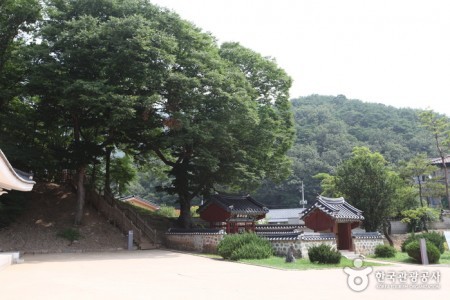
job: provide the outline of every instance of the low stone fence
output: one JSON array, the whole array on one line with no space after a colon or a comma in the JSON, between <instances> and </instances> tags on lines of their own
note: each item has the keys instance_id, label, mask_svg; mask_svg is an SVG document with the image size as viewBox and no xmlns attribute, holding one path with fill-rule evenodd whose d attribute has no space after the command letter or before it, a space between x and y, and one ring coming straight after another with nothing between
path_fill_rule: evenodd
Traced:
<instances>
[{"instance_id":1,"label":"low stone fence","mask_svg":"<svg viewBox=\"0 0 450 300\"><path fill-rule=\"evenodd\" d=\"M376 246L385 244L384 243L383 237L380 233L376 232L369 232L365 233L353 233L352 236L353 243L355 252L359 254L366 255L371 255L375 253L375 250Z\"/></svg>"},{"instance_id":2,"label":"low stone fence","mask_svg":"<svg viewBox=\"0 0 450 300\"><path fill-rule=\"evenodd\" d=\"M308 258L308 252L309 248L323 244L329 245L336 250L337 247L335 234L331 233L295 232L278 233L274 232L266 232L258 235L267 239L271 242L275 255L280 256L285 256L290 246L294 246L294 256L297 258ZM179 229L170 229L166 234L165 245L168 248L177 250L216 254L218 244L224 237L226 233L222 230L212 229L191 229L187 230ZM377 245L383 244L383 236L378 233L354 233L352 236L356 253L366 255L373 254Z\"/></svg>"},{"instance_id":3,"label":"low stone fence","mask_svg":"<svg viewBox=\"0 0 450 300\"><path fill-rule=\"evenodd\" d=\"M308 249L314 246L317 246L321 244L325 244L329 245L336 250L336 236L332 233L321 233L304 232L300 233L281 234L263 235L271 242L274 250L275 255L280 256L285 256L290 246L294 246L294 256L297 258L308 258Z\"/></svg>"},{"instance_id":4,"label":"low stone fence","mask_svg":"<svg viewBox=\"0 0 450 300\"><path fill-rule=\"evenodd\" d=\"M217 254L217 247L219 243L223 238L226 233L222 230L209 229L193 230L171 229L166 233L165 246L168 248L178 250L187 251L191 251L203 253L208 253Z\"/></svg>"}]
</instances>

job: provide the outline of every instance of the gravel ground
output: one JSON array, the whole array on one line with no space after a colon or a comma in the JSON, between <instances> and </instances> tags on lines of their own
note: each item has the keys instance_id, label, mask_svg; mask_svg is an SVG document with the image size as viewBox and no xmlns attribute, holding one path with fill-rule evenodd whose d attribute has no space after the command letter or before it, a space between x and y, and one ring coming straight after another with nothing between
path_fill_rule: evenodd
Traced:
<instances>
[{"instance_id":1,"label":"gravel ground","mask_svg":"<svg viewBox=\"0 0 450 300\"><path fill-rule=\"evenodd\" d=\"M25 254L72 252L105 251L119 250L126 248L126 236L117 228L112 225L100 214L94 209L86 204L82 225L75 227L73 225L75 207L76 201L74 193L68 188L53 184L47 184L45 185L36 185L33 191L24 213L12 224L6 228L0 229L0 252L13 251L19 251ZM66 239L58 236L58 233L67 228L74 228L80 231L81 237L79 240L72 243Z\"/></svg>"}]
</instances>

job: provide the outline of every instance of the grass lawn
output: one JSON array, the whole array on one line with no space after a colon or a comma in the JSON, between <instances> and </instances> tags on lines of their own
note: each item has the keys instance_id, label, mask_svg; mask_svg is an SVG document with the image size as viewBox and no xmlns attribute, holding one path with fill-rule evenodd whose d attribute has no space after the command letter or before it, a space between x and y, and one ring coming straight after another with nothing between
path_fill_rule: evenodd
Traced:
<instances>
[{"instance_id":1,"label":"grass lawn","mask_svg":"<svg viewBox=\"0 0 450 300\"><path fill-rule=\"evenodd\" d=\"M240 260L239 262L255 265L289 270L298 270L321 269L338 268L349 267L353 267L353 261L342 257L340 264L335 264L331 265L323 264L312 263L307 259L298 259L293 263L286 263L284 257L278 257L274 256L267 259L248 259ZM386 264L370 262L365 261L363 266L377 266L384 265Z\"/></svg>"},{"instance_id":2,"label":"grass lawn","mask_svg":"<svg viewBox=\"0 0 450 300\"><path fill-rule=\"evenodd\" d=\"M381 258L373 256L369 257L371 258L384 261L393 262L405 263L414 264L419 264L415 260L409 257L406 252L397 252L395 257L391 258ZM439 264L443 264L450 265L450 251L445 251L441 256L439 262Z\"/></svg>"}]
</instances>

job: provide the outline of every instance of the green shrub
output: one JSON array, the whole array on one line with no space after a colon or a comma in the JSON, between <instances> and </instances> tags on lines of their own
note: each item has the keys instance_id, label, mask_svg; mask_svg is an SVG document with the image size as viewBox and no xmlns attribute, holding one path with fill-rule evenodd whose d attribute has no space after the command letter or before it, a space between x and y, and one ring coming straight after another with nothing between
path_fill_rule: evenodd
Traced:
<instances>
[{"instance_id":1,"label":"green shrub","mask_svg":"<svg viewBox=\"0 0 450 300\"><path fill-rule=\"evenodd\" d=\"M341 254L338 250L334 249L331 248L331 246L324 244L320 244L322 245L314 246L308 249L308 253L309 259L312 263L316 262L320 264L339 264L341 259Z\"/></svg>"},{"instance_id":2,"label":"green shrub","mask_svg":"<svg viewBox=\"0 0 450 300\"><path fill-rule=\"evenodd\" d=\"M427 233L416 234L412 234L402 243L401 248L402 252L406 252L406 246L410 243L414 241L418 241L422 238L434 244L441 254L444 253L445 249L445 237L441 234L437 232L425 232Z\"/></svg>"},{"instance_id":3,"label":"green shrub","mask_svg":"<svg viewBox=\"0 0 450 300\"><path fill-rule=\"evenodd\" d=\"M177 211L174 207L163 205L162 205L159 210L156 211L156 215L157 213L158 215L170 218L174 218L178 216L178 212Z\"/></svg>"},{"instance_id":4,"label":"green shrub","mask_svg":"<svg viewBox=\"0 0 450 300\"><path fill-rule=\"evenodd\" d=\"M395 257L396 251L394 247L387 245L377 245L375 249L375 256L380 257L387 258L391 257Z\"/></svg>"},{"instance_id":5,"label":"green shrub","mask_svg":"<svg viewBox=\"0 0 450 300\"><path fill-rule=\"evenodd\" d=\"M244 233L242 234L234 234L226 235L223 240L219 243L218 248L218 254L225 259L237 260L242 259L256 259L269 258L273 253L272 245L269 241L260 237L253 233Z\"/></svg>"},{"instance_id":6,"label":"green shrub","mask_svg":"<svg viewBox=\"0 0 450 300\"><path fill-rule=\"evenodd\" d=\"M72 243L76 240L79 240L81 236L80 232L76 229L70 228L68 228L61 231L56 235L63 238L64 238L68 240Z\"/></svg>"},{"instance_id":7,"label":"green shrub","mask_svg":"<svg viewBox=\"0 0 450 300\"><path fill-rule=\"evenodd\" d=\"M420 248L420 242L418 241L414 241L406 245L405 249L408 255L409 256L416 260L417 262L422 263ZM429 263L438 263L438 262L440 258L440 252L436 246L432 243L428 241L426 241L427 252Z\"/></svg>"}]
</instances>

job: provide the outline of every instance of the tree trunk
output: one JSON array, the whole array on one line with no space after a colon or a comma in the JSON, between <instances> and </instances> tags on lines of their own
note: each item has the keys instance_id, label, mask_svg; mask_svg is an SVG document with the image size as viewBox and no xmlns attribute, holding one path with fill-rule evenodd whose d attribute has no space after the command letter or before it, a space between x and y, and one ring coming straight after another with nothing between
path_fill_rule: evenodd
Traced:
<instances>
[{"instance_id":1,"label":"tree trunk","mask_svg":"<svg viewBox=\"0 0 450 300\"><path fill-rule=\"evenodd\" d=\"M422 189L421 176L417 176L419 188L419 196L421 207L425 206L423 204L422 193Z\"/></svg>"},{"instance_id":2,"label":"tree trunk","mask_svg":"<svg viewBox=\"0 0 450 300\"><path fill-rule=\"evenodd\" d=\"M393 241L389 234L388 227L388 222L390 221L386 220L383 223L383 233L388 241L391 247L392 246L393 248L394 244Z\"/></svg>"},{"instance_id":3,"label":"tree trunk","mask_svg":"<svg viewBox=\"0 0 450 300\"><path fill-rule=\"evenodd\" d=\"M190 201L189 197L184 195L184 196L179 195L180 205L180 215L178 219L179 226L183 228L191 228L192 226L192 220L190 210L191 204L190 206Z\"/></svg>"},{"instance_id":4,"label":"tree trunk","mask_svg":"<svg viewBox=\"0 0 450 300\"><path fill-rule=\"evenodd\" d=\"M105 163L105 181L104 190L105 194L113 194L111 193L110 178L110 170L111 154L113 150L113 148L112 147L108 147L106 148Z\"/></svg>"},{"instance_id":5,"label":"tree trunk","mask_svg":"<svg viewBox=\"0 0 450 300\"><path fill-rule=\"evenodd\" d=\"M86 169L86 166L82 165L84 166L79 167L77 171L76 178L77 194L77 198L76 211L74 224L77 225L81 225L82 220L85 201L85 190L84 181Z\"/></svg>"}]
</instances>

